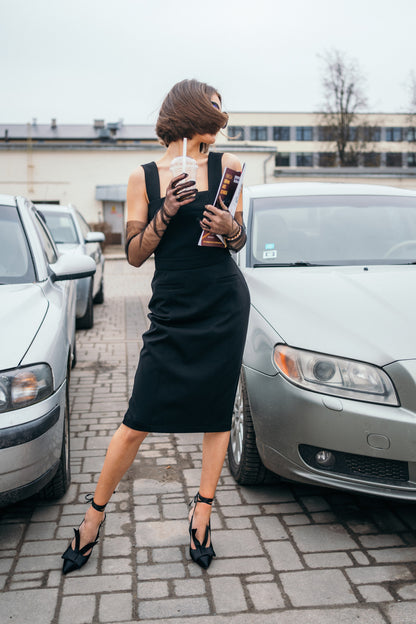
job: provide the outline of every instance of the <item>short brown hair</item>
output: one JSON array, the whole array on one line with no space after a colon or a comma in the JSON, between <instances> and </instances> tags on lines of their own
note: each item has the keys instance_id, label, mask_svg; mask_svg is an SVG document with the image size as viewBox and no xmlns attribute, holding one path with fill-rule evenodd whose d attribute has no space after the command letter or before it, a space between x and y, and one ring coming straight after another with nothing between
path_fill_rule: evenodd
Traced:
<instances>
[{"instance_id":1,"label":"short brown hair","mask_svg":"<svg viewBox=\"0 0 416 624\"><path fill-rule=\"evenodd\" d=\"M211 102L212 96L217 95L221 102L221 97L217 90L205 83L193 80L184 80L174 85L166 97L162 104L156 126L156 133L166 147L172 142L185 138L191 139L196 134L215 134L228 123L228 115L214 107Z\"/></svg>"}]
</instances>

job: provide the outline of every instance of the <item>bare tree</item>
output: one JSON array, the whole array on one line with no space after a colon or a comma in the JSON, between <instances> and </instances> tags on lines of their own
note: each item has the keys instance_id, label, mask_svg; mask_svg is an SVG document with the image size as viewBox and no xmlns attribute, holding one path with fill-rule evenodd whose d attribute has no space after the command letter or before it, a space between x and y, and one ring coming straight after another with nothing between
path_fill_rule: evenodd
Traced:
<instances>
[{"instance_id":1,"label":"bare tree","mask_svg":"<svg viewBox=\"0 0 416 624\"><path fill-rule=\"evenodd\" d=\"M357 62L336 49L332 49L319 56L322 63L322 84L324 96L324 102L320 116L321 130L321 139L335 144L339 163L340 166L357 165L359 156L368 147L368 143L374 140L376 129L365 122L358 123L358 113L364 112L367 106L367 98L365 94L365 78Z\"/></svg>"},{"instance_id":2,"label":"bare tree","mask_svg":"<svg viewBox=\"0 0 416 624\"><path fill-rule=\"evenodd\" d=\"M408 129L408 138L409 142L413 143L413 148L416 143L416 75L414 71L411 71L409 78L409 87L408 85L409 96L408 115L407 120L409 128Z\"/></svg>"}]
</instances>

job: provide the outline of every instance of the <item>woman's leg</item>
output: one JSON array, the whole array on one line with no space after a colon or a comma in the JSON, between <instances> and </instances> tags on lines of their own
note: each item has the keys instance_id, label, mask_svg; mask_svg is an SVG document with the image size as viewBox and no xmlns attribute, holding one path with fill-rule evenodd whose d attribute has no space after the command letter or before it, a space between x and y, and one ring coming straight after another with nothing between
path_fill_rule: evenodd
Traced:
<instances>
[{"instance_id":1,"label":"woman's leg","mask_svg":"<svg viewBox=\"0 0 416 624\"><path fill-rule=\"evenodd\" d=\"M119 482L133 462L140 446L147 435L147 432L137 431L121 424L113 436L108 448L103 467L96 488L94 495L94 502L98 505L104 505L109 501L111 496ZM99 512L90 506L86 513L84 521L80 528L80 547L94 540L97 534L98 528L104 517L104 512Z\"/></svg>"},{"instance_id":2,"label":"woman's leg","mask_svg":"<svg viewBox=\"0 0 416 624\"><path fill-rule=\"evenodd\" d=\"M224 462L230 435L230 431L225 432L209 432L204 434L203 441L202 466L200 485L199 491L201 495L206 498L214 498L216 489ZM212 508L211 505L199 502L196 506L192 526L197 529L196 536L201 543L205 534L206 527L209 523L210 516ZM209 539L207 546L211 543Z\"/></svg>"}]
</instances>

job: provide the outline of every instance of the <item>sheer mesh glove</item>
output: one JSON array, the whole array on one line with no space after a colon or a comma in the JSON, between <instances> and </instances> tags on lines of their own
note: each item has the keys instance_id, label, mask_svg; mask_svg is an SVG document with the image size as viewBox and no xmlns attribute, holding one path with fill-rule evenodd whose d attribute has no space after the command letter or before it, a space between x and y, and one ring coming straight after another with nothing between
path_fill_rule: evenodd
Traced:
<instances>
[{"instance_id":1,"label":"sheer mesh glove","mask_svg":"<svg viewBox=\"0 0 416 624\"><path fill-rule=\"evenodd\" d=\"M156 213L153 218L149 223L137 220L131 220L127 221L126 230L126 254L128 262L134 266L138 267L142 265L147 258L152 254L158 245L171 220L176 214L181 206L192 202L195 198L197 192L193 181L189 181L181 183L185 178L187 174L182 174L172 179L166 191L166 197L161 207Z\"/></svg>"}]
</instances>

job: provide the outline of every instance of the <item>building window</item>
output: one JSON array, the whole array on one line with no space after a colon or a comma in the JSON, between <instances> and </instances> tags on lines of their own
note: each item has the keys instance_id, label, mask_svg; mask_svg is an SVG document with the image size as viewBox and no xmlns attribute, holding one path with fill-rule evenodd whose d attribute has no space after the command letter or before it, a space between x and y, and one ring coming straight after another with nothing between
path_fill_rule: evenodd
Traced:
<instances>
[{"instance_id":1,"label":"building window","mask_svg":"<svg viewBox=\"0 0 416 624\"><path fill-rule=\"evenodd\" d=\"M319 166L322 167L335 167L336 165L336 153L332 152L323 152L319 153Z\"/></svg>"},{"instance_id":2,"label":"building window","mask_svg":"<svg viewBox=\"0 0 416 624\"><path fill-rule=\"evenodd\" d=\"M267 140L267 126L253 126L251 127L250 128L250 140L255 141L263 141Z\"/></svg>"},{"instance_id":3,"label":"building window","mask_svg":"<svg viewBox=\"0 0 416 624\"><path fill-rule=\"evenodd\" d=\"M240 140L244 140L244 134L245 136L244 127L238 126L229 126L227 129L228 136L232 138Z\"/></svg>"},{"instance_id":4,"label":"building window","mask_svg":"<svg viewBox=\"0 0 416 624\"><path fill-rule=\"evenodd\" d=\"M313 165L313 153L297 153L296 156L296 165L299 167L312 167Z\"/></svg>"},{"instance_id":5,"label":"building window","mask_svg":"<svg viewBox=\"0 0 416 624\"><path fill-rule=\"evenodd\" d=\"M410 127L406 129L407 142L416 142L416 127Z\"/></svg>"},{"instance_id":6,"label":"building window","mask_svg":"<svg viewBox=\"0 0 416 624\"><path fill-rule=\"evenodd\" d=\"M290 139L290 127L288 126L280 126L276 127L277 126L273 127L273 140L278 141L289 141Z\"/></svg>"},{"instance_id":7,"label":"building window","mask_svg":"<svg viewBox=\"0 0 416 624\"><path fill-rule=\"evenodd\" d=\"M285 153L281 152L283 153L277 153L275 157L275 166L278 167L283 167L290 166L290 155L289 153Z\"/></svg>"},{"instance_id":8,"label":"building window","mask_svg":"<svg viewBox=\"0 0 416 624\"><path fill-rule=\"evenodd\" d=\"M381 142L381 127L363 126L360 128L360 132L363 142Z\"/></svg>"},{"instance_id":9,"label":"building window","mask_svg":"<svg viewBox=\"0 0 416 624\"><path fill-rule=\"evenodd\" d=\"M313 127L309 126L302 126L300 127L296 127L296 140L299 141L312 141L313 139Z\"/></svg>"},{"instance_id":10,"label":"building window","mask_svg":"<svg viewBox=\"0 0 416 624\"><path fill-rule=\"evenodd\" d=\"M416 167L416 153L408 153L407 156L407 163L408 167Z\"/></svg>"},{"instance_id":11,"label":"building window","mask_svg":"<svg viewBox=\"0 0 416 624\"><path fill-rule=\"evenodd\" d=\"M363 154L363 163L364 167L380 167L381 160L380 155L380 153L372 152L367 152Z\"/></svg>"},{"instance_id":12,"label":"building window","mask_svg":"<svg viewBox=\"0 0 416 624\"><path fill-rule=\"evenodd\" d=\"M386 166L391 167L402 167L402 153L398 152L394 152L392 153L386 153Z\"/></svg>"},{"instance_id":13,"label":"building window","mask_svg":"<svg viewBox=\"0 0 416 624\"><path fill-rule=\"evenodd\" d=\"M390 127L386 128L386 141L392 142L393 141L398 142L402 141L403 135L402 128L400 127Z\"/></svg>"},{"instance_id":14,"label":"building window","mask_svg":"<svg viewBox=\"0 0 416 624\"><path fill-rule=\"evenodd\" d=\"M336 130L334 127L330 126L321 126L318 130L318 140L321 141L332 142L336 140Z\"/></svg>"}]
</instances>

